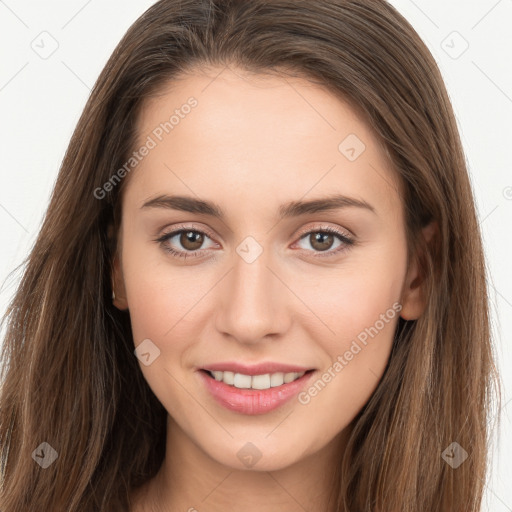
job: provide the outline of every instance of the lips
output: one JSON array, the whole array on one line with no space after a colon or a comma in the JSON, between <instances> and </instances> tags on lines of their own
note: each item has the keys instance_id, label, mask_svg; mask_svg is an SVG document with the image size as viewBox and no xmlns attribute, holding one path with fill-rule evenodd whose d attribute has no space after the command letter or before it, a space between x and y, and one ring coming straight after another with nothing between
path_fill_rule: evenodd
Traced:
<instances>
[{"instance_id":1,"label":"lips","mask_svg":"<svg viewBox=\"0 0 512 512\"><path fill-rule=\"evenodd\" d=\"M244 414L253 415L267 413L286 403L303 388L310 379L315 370L307 367L277 363L263 363L255 365L245 365L233 362L227 362L206 366L198 372L206 388L215 400L229 410Z\"/></svg>"}]
</instances>

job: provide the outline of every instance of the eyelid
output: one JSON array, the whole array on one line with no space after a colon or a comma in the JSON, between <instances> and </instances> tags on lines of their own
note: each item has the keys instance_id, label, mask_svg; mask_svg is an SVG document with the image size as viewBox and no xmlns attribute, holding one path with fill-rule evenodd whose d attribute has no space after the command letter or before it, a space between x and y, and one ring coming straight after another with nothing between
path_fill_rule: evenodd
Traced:
<instances>
[{"instance_id":1,"label":"eyelid","mask_svg":"<svg viewBox=\"0 0 512 512\"><path fill-rule=\"evenodd\" d=\"M318 231L319 232L324 231L337 233L343 236L347 239L353 240L355 239L355 235L345 228L338 227L338 226L334 227L326 224L318 225L311 226L301 229L297 235L300 239L304 235L314 232Z\"/></svg>"},{"instance_id":2,"label":"eyelid","mask_svg":"<svg viewBox=\"0 0 512 512\"><path fill-rule=\"evenodd\" d=\"M336 227L325 225L310 226L302 229L294 237L296 240L293 245L297 244L306 236L312 233L319 232L329 233L337 236L343 246L333 250L331 249L324 251L305 251L313 254L312 257L333 257L346 250L357 243L354 235L350 231L340 227ZM198 226L193 223L185 223L177 225L173 225L170 230L157 237L154 241L159 243L163 246L165 242L182 232L187 231L194 231L205 235L213 241L215 241L215 236L207 227ZM194 251L190 251L176 250L172 248L165 248L163 249L177 257L182 257L186 259L188 256L197 257L195 256L209 250L207 249L198 249Z\"/></svg>"},{"instance_id":3,"label":"eyelid","mask_svg":"<svg viewBox=\"0 0 512 512\"><path fill-rule=\"evenodd\" d=\"M158 243L162 249L173 256L177 260L181 259L185 260L189 257L193 257L196 258L203 253L209 249L199 249L192 251L176 250L170 246L166 246L166 242L183 232L190 231L197 232L205 235L214 242L215 238L210 229L202 226L198 226L193 223L182 223L184 224L172 225L172 228L167 231L168 226L165 227L163 233L152 240Z\"/></svg>"},{"instance_id":4,"label":"eyelid","mask_svg":"<svg viewBox=\"0 0 512 512\"><path fill-rule=\"evenodd\" d=\"M214 240L216 236L210 229L202 225L197 225L193 223L185 223L174 225L167 231L168 226L162 229L162 234L157 236L157 240L166 237L169 235L175 235L181 231L195 231L206 234L210 238Z\"/></svg>"},{"instance_id":5,"label":"eyelid","mask_svg":"<svg viewBox=\"0 0 512 512\"><path fill-rule=\"evenodd\" d=\"M355 239L355 235L345 228L331 226L326 224L310 226L301 229L295 236L299 238L314 231L333 231L338 233L348 239ZM172 229L166 233L164 228L162 228L163 233L157 237L162 238L170 234L174 234L181 230L188 230L201 232L209 236L211 239L215 239L216 237L210 229L206 227L197 225L193 223L184 223L176 225L172 225Z\"/></svg>"}]
</instances>

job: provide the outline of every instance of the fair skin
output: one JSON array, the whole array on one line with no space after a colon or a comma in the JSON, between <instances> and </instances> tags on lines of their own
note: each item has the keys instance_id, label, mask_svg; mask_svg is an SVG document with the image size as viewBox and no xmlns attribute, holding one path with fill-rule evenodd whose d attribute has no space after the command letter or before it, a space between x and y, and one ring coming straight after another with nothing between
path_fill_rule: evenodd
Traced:
<instances>
[{"instance_id":1,"label":"fair skin","mask_svg":"<svg viewBox=\"0 0 512 512\"><path fill-rule=\"evenodd\" d=\"M331 484L326 476L332 474L348 437L351 422L377 387L388 361L399 313L404 319L416 319L423 310L416 263L408 262L403 209L397 178L374 134L350 106L322 88L303 79L248 74L235 67L188 74L145 104L139 123L140 143L192 95L199 102L145 157L129 177L123 194L122 217L114 278L116 307L130 312L135 347L148 338L161 353L150 365L139 364L146 381L169 413L165 459L157 476L134 494L134 512L243 510L249 512L324 510ZM255 415L229 410L213 399L198 373L202 367L221 361L237 361L249 364L272 361L312 368L306 391L347 352L360 333L371 327L398 302L402 307L368 342L307 404L294 397L274 410ZM354 205L279 219L279 207L286 203L324 198L339 194L370 204L372 209ZM180 211L158 204L142 207L146 202L163 195L178 195L214 202L225 213L222 219L203 213ZM366 149L352 162L337 147L351 133L366 145ZM250 235L264 250L251 264L241 257L236 248ZM236 454L251 442L261 457L249 468ZM320 244L313 236L327 226L354 240L353 246L333 235ZM194 232L200 243L173 234L164 243L155 240L180 228ZM165 248L191 253L186 259L171 255Z\"/></svg>"}]
</instances>

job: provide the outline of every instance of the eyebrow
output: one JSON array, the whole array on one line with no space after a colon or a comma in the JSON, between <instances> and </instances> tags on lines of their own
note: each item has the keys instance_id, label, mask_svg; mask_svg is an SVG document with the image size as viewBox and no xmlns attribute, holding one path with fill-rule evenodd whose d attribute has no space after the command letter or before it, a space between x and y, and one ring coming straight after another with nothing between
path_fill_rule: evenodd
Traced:
<instances>
[{"instance_id":1,"label":"eyebrow","mask_svg":"<svg viewBox=\"0 0 512 512\"><path fill-rule=\"evenodd\" d=\"M282 219L350 207L355 207L365 209L376 214L375 208L364 200L354 198L339 194L332 196L305 201L292 201L284 204L279 207L278 212L279 218ZM147 201L142 205L141 209L150 208L163 208L211 216L223 220L225 216L220 206L213 202L186 196L177 196L161 195L157 197Z\"/></svg>"}]
</instances>

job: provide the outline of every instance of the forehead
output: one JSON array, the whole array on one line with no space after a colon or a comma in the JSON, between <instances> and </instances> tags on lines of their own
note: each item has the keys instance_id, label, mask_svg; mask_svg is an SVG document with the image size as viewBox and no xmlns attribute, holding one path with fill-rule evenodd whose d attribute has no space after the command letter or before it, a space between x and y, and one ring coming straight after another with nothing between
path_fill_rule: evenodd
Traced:
<instances>
[{"instance_id":1,"label":"forehead","mask_svg":"<svg viewBox=\"0 0 512 512\"><path fill-rule=\"evenodd\" d=\"M206 198L214 192L218 203L244 198L245 210L259 210L274 197L276 204L307 196L312 198L326 194L345 193L378 205L378 209L395 210L400 202L398 179L377 136L353 107L324 88L303 78L249 74L238 69L223 68L216 70L198 71L184 75L159 90L157 94L146 101L139 116L137 148L149 143L151 147L130 177L130 188L137 188L131 194L139 203L152 195L187 192Z\"/></svg>"}]
</instances>

